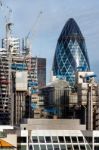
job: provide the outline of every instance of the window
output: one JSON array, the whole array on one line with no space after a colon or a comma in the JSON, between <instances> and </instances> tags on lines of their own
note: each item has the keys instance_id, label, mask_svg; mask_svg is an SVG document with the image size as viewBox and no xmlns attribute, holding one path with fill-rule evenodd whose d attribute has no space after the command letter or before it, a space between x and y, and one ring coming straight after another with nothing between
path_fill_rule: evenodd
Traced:
<instances>
[{"instance_id":1,"label":"window","mask_svg":"<svg viewBox=\"0 0 99 150\"><path fill-rule=\"evenodd\" d=\"M94 150L99 150L99 146L94 146Z\"/></svg>"},{"instance_id":2,"label":"window","mask_svg":"<svg viewBox=\"0 0 99 150\"><path fill-rule=\"evenodd\" d=\"M27 139L26 141L26 137L17 137L17 143L26 143Z\"/></svg>"},{"instance_id":3,"label":"window","mask_svg":"<svg viewBox=\"0 0 99 150\"><path fill-rule=\"evenodd\" d=\"M59 142L61 143L64 143L64 137L62 136L57 137L59 138Z\"/></svg>"},{"instance_id":4,"label":"window","mask_svg":"<svg viewBox=\"0 0 99 150\"><path fill-rule=\"evenodd\" d=\"M56 136L52 136L52 139L53 143L58 143L57 137Z\"/></svg>"},{"instance_id":5,"label":"window","mask_svg":"<svg viewBox=\"0 0 99 150\"><path fill-rule=\"evenodd\" d=\"M72 141L73 143L77 143L77 137L72 137Z\"/></svg>"},{"instance_id":6,"label":"window","mask_svg":"<svg viewBox=\"0 0 99 150\"><path fill-rule=\"evenodd\" d=\"M80 145L80 149L82 150L86 150L85 145Z\"/></svg>"},{"instance_id":7,"label":"window","mask_svg":"<svg viewBox=\"0 0 99 150\"><path fill-rule=\"evenodd\" d=\"M67 150L72 150L72 146L71 145L67 145Z\"/></svg>"},{"instance_id":8,"label":"window","mask_svg":"<svg viewBox=\"0 0 99 150\"><path fill-rule=\"evenodd\" d=\"M92 143L92 137L85 137L85 138L88 143Z\"/></svg>"},{"instance_id":9,"label":"window","mask_svg":"<svg viewBox=\"0 0 99 150\"><path fill-rule=\"evenodd\" d=\"M47 145L47 149L49 150L53 150L53 149L52 145Z\"/></svg>"},{"instance_id":10,"label":"window","mask_svg":"<svg viewBox=\"0 0 99 150\"><path fill-rule=\"evenodd\" d=\"M42 150L46 150L46 145L40 145L41 149Z\"/></svg>"},{"instance_id":11,"label":"window","mask_svg":"<svg viewBox=\"0 0 99 150\"><path fill-rule=\"evenodd\" d=\"M60 145L60 149L62 150L66 150L66 149L65 145Z\"/></svg>"},{"instance_id":12,"label":"window","mask_svg":"<svg viewBox=\"0 0 99 150\"><path fill-rule=\"evenodd\" d=\"M33 149L32 145L29 145L29 150L33 150Z\"/></svg>"},{"instance_id":13,"label":"window","mask_svg":"<svg viewBox=\"0 0 99 150\"><path fill-rule=\"evenodd\" d=\"M79 150L79 149L78 145L74 145L73 148L74 146L74 150Z\"/></svg>"},{"instance_id":14,"label":"window","mask_svg":"<svg viewBox=\"0 0 99 150\"><path fill-rule=\"evenodd\" d=\"M33 143L38 143L38 139L37 136L34 136L32 137Z\"/></svg>"},{"instance_id":15,"label":"window","mask_svg":"<svg viewBox=\"0 0 99 150\"><path fill-rule=\"evenodd\" d=\"M39 150L39 145L34 145L34 150Z\"/></svg>"},{"instance_id":16,"label":"window","mask_svg":"<svg viewBox=\"0 0 99 150\"><path fill-rule=\"evenodd\" d=\"M71 143L71 140L69 136L68 136L66 137L65 138L65 139L67 143Z\"/></svg>"},{"instance_id":17,"label":"window","mask_svg":"<svg viewBox=\"0 0 99 150\"><path fill-rule=\"evenodd\" d=\"M99 137L94 137L94 143L99 143Z\"/></svg>"},{"instance_id":18,"label":"window","mask_svg":"<svg viewBox=\"0 0 99 150\"><path fill-rule=\"evenodd\" d=\"M45 137L46 143L51 143L51 137L47 136Z\"/></svg>"},{"instance_id":19,"label":"window","mask_svg":"<svg viewBox=\"0 0 99 150\"><path fill-rule=\"evenodd\" d=\"M54 150L60 150L59 145L54 145Z\"/></svg>"},{"instance_id":20,"label":"window","mask_svg":"<svg viewBox=\"0 0 99 150\"><path fill-rule=\"evenodd\" d=\"M86 149L89 150L91 150L91 147L88 145L86 145Z\"/></svg>"},{"instance_id":21,"label":"window","mask_svg":"<svg viewBox=\"0 0 99 150\"><path fill-rule=\"evenodd\" d=\"M19 145L17 148L17 150L26 150L26 146L24 145Z\"/></svg>"},{"instance_id":22,"label":"window","mask_svg":"<svg viewBox=\"0 0 99 150\"><path fill-rule=\"evenodd\" d=\"M39 142L41 143L45 143L44 137L43 136L39 136Z\"/></svg>"},{"instance_id":23,"label":"window","mask_svg":"<svg viewBox=\"0 0 99 150\"><path fill-rule=\"evenodd\" d=\"M83 137L78 137L79 144L80 143L84 143Z\"/></svg>"}]
</instances>

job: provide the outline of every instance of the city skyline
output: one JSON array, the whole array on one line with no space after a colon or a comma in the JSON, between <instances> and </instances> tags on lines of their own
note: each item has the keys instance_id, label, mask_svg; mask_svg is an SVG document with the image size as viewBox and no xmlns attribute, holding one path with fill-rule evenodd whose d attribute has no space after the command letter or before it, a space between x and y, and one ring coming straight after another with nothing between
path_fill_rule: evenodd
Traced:
<instances>
[{"instance_id":1,"label":"city skyline","mask_svg":"<svg viewBox=\"0 0 99 150\"><path fill-rule=\"evenodd\" d=\"M99 53L98 51L99 35L99 21L98 17L99 13L99 0L85 0L81 1L77 0L23 0L0 0L0 51L0 150L55 150L99 150L99 83L95 78L99 79L99 72L98 65L99 61L98 57ZM45 83L47 78L47 84Z\"/></svg>"},{"instance_id":2,"label":"city skyline","mask_svg":"<svg viewBox=\"0 0 99 150\"><path fill-rule=\"evenodd\" d=\"M50 73L52 66L52 62L56 46L57 41L60 33L65 23L68 19L69 18L73 17L77 22L80 27L83 34L85 38L86 42L87 49L89 57L91 69L95 72L99 80L98 59L98 47L99 31L98 26L99 28L99 22L97 18L97 17L99 13L98 6L99 8L99 2L96 0L94 2L89 0L86 2L85 0L81 2L77 0L75 2L75 4L73 0L63 0L61 3L59 0L55 0L54 3L52 0L48 1L42 0L43 1L37 0L39 1L32 0L29 2L26 0L19 1L19 0L15 1L9 0L10 1L5 1L5 4L9 6L12 10L12 21L14 24L13 30L14 35L15 35L20 38L25 37L32 27L33 26L34 30L32 34L31 33L30 38L32 42L32 50L33 56L44 57L48 58L47 59L47 83L49 80ZM2 32L4 28L4 22L5 24L4 17L5 13L4 8L0 9L1 13L0 19L1 21L0 25L1 27L0 36L1 34L0 38L4 37L4 32ZM35 26L35 22L40 11L42 11L43 12L38 21L36 25Z\"/></svg>"}]
</instances>

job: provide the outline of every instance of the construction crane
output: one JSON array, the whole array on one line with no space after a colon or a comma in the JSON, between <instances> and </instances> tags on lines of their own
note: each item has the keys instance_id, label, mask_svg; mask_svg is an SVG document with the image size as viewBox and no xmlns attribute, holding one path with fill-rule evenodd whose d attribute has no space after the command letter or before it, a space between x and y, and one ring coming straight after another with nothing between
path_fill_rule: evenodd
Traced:
<instances>
[{"instance_id":1,"label":"construction crane","mask_svg":"<svg viewBox=\"0 0 99 150\"><path fill-rule=\"evenodd\" d=\"M24 50L26 54L29 54L30 52L30 47L29 38L31 34L31 32L33 36L35 32L35 27L36 27L43 12L41 11L40 11L35 21L32 26L32 27L27 34L25 38L24 40L23 38L23 52Z\"/></svg>"},{"instance_id":2,"label":"construction crane","mask_svg":"<svg viewBox=\"0 0 99 150\"><path fill-rule=\"evenodd\" d=\"M31 76L31 80L32 80L31 71L31 57L32 59L31 55L31 51L30 53L31 49L28 43L29 41L29 37L32 32L32 36L34 34L35 28L43 12L41 11L40 11L35 21L32 26L32 27L28 33L25 38L25 40L23 40L23 52L24 50L23 54L26 54L24 56L24 60L27 66L28 71L30 76ZM36 67L37 69L37 65L36 63Z\"/></svg>"},{"instance_id":3,"label":"construction crane","mask_svg":"<svg viewBox=\"0 0 99 150\"><path fill-rule=\"evenodd\" d=\"M26 36L24 40L23 38L23 45L22 43L23 47L22 49L23 49L22 53L24 57L24 63L25 63L27 67L29 77L28 75L28 89L29 93L28 93L30 97L30 102L32 99L32 94L34 94L34 91L37 92L37 89L38 85L34 79L33 78L33 73L32 69L31 65L32 67L32 63L31 48L29 43L29 39L31 32L33 36L35 32L35 28L39 20L41 15L42 15L42 11L40 11L35 21L32 26L32 27ZM36 70L37 66L37 60L36 62L35 69L35 73L37 69ZM30 108L29 110L29 117L30 115ZM31 104L28 105L31 107ZM35 84L34 83L36 83L36 87Z\"/></svg>"},{"instance_id":4,"label":"construction crane","mask_svg":"<svg viewBox=\"0 0 99 150\"><path fill-rule=\"evenodd\" d=\"M5 14L6 22L9 22L12 11L12 9L8 6L5 4L3 0L0 0L0 7L5 9L7 12L7 14Z\"/></svg>"},{"instance_id":5,"label":"construction crane","mask_svg":"<svg viewBox=\"0 0 99 150\"><path fill-rule=\"evenodd\" d=\"M33 33L33 31L34 31L37 24L39 20L41 15L42 15L42 13L44 12L40 11L37 17L35 22L32 26L32 27L28 33L26 37L26 41L28 39L31 33Z\"/></svg>"},{"instance_id":6,"label":"construction crane","mask_svg":"<svg viewBox=\"0 0 99 150\"><path fill-rule=\"evenodd\" d=\"M32 27L26 36L24 40L23 38L23 54L25 54L24 57L24 62L26 63L29 73L30 77L31 75L31 50L30 46L28 42L29 42L29 37L31 33L34 34L35 28L39 20L41 15L42 15L42 13L44 12L40 11L35 21L32 26ZM32 77L31 78L32 80Z\"/></svg>"}]
</instances>

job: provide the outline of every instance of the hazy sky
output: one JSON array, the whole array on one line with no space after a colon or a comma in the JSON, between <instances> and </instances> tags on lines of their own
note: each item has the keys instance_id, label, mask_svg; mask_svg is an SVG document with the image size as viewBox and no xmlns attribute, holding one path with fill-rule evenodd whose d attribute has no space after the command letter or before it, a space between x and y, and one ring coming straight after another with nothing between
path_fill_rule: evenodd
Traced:
<instances>
[{"instance_id":1,"label":"hazy sky","mask_svg":"<svg viewBox=\"0 0 99 150\"><path fill-rule=\"evenodd\" d=\"M91 68L95 72L99 80L99 0L3 0L6 6L8 6L13 9L12 10L12 20L14 24L13 30L13 34L18 37L21 38L26 36L31 29L33 29L30 38L32 45L32 52L33 56L43 57L47 58L47 81L49 78L52 65L53 57L55 50L57 42L57 40L63 27L68 19L69 18L74 18L78 24L86 40L86 44L90 62ZM3 6L0 10L0 38L4 37L4 27L5 21L4 17L7 12L6 7ZM36 25L35 23L38 15L41 10L43 12L38 21Z\"/></svg>"}]
</instances>

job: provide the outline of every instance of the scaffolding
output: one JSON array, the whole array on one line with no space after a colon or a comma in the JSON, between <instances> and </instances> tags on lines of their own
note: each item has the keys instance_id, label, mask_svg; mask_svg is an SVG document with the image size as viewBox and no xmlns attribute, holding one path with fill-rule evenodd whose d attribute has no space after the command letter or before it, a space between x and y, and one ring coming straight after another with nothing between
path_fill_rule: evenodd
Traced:
<instances>
[{"instance_id":1,"label":"scaffolding","mask_svg":"<svg viewBox=\"0 0 99 150\"><path fill-rule=\"evenodd\" d=\"M31 29L27 36L25 40L27 40L24 42L23 40L23 51L21 54L19 51L20 45L19 47L20 42L19 39L15 38L12 37L12 32L11 28L12 24L10 21L10 15L12 11L9 7L5 5L6 8L8 13L6 17L6 35L2 42L2 47L4 47L0 49L0 124L8 124L13 125L15 121L14 119L18 120L17 121L16 120L17 124L24 115L25 111L25 104L23 106L23 100L25 103L26 98L26 96L29 96L30 101L35 93L36 95L38 91L38 86L37 65L37 59L36 57L35 66L32 63L31 48L29 43L28 42L28 38L31 32ZM25 72L23 71L27 71L28 76L27 79L27 91L24 91L24 89L20 91L16 89L16 72ZM0 0L1 7L3 5L4 5L2 1ZM38 18L37 16L37 20L42 13L43 12L40 12ZM31 106L31 103L29 103L29 110ZM14 113L15 117L13 115Z\"/></svg>"},{"instance_id":2,"label":"scaffolding","mask_svg":"<svg viewBox=\"0 0 99 150\"><path fill-rule=\"evenodd\" d=\"M11 12L12 12L10 8L6 6L6 10L7 8L9 12L8 11L8 16L6 16L6 26L5 24L6 30L6 35L5 40L6 38L5 48L1 48L0 55L0 124L13 125L13 100L12 83L12 75L11 71L12 55L11 57L12 46L10 42L11 34L11 30L12 32L11 28L12 24L10 21L10 17L9 19ZM3 3L2 5L4 5Z\"/></svg>"}]
</instances>

